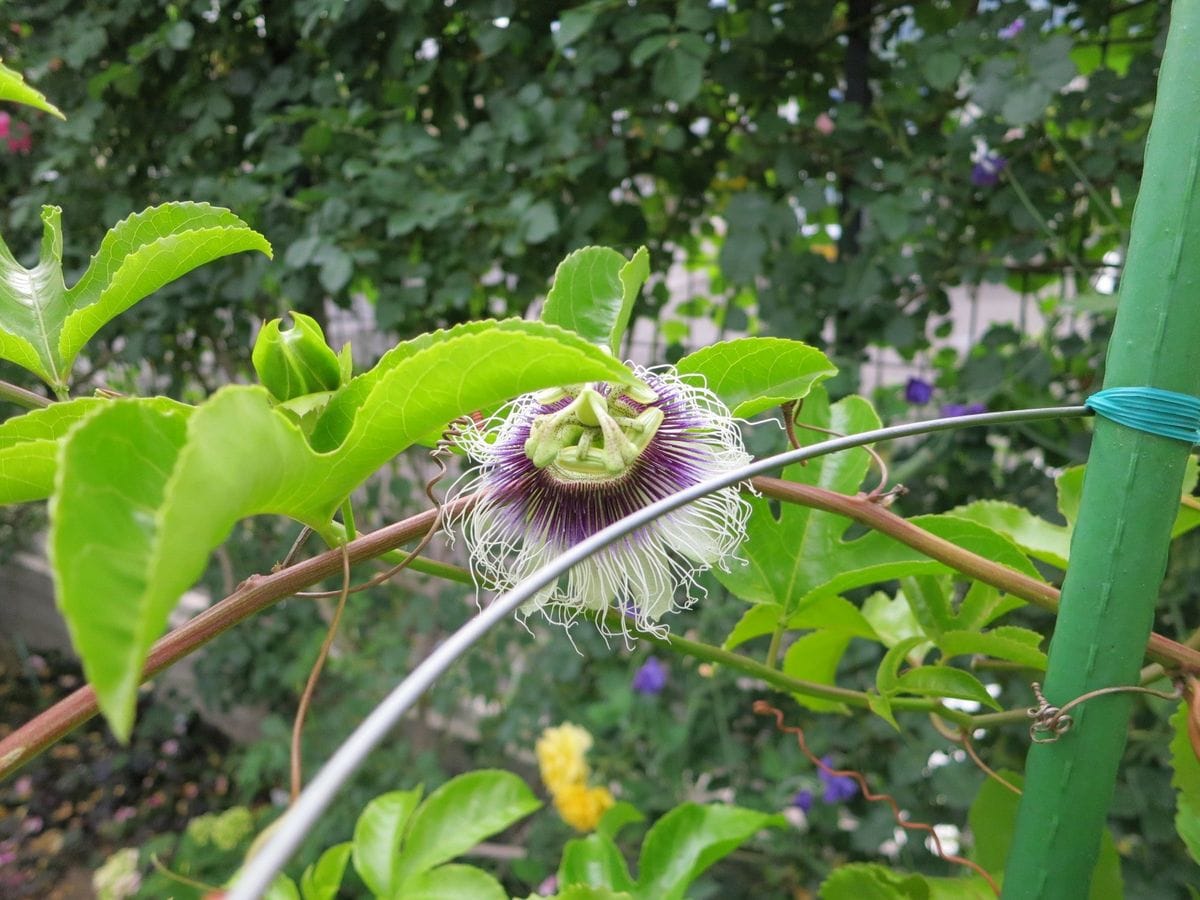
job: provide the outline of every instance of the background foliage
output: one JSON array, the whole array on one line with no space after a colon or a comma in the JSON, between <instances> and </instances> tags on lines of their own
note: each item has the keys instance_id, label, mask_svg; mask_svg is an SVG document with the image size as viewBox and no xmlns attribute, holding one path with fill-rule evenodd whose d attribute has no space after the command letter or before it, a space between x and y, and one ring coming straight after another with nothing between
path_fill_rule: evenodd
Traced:
<instances>
[{"instance_id":1,"label":"background foliage","mask_svg":"<svg viewBox=\"0 0 1200 900\"><path fill-rule=\"evenodd\" d=\"M355 293L369 298L378 327L400 337L488 313L526 311L563 255L585 244L649 249L657 271L672 257L708 277L708 289L662 323L671 356L683 352L689 316L825 345L843 370L834 392L852 389L863 347L876 343L928 362L933 400L879 396L885 421L926 403L982 403L996 409L1076 401L1098 382L1111 305L1093 282L1119 267L1138 177L1165 14L1160 3L1009 3L757 2L522 3L335 0L147 3L120 0L89 11L68 0L5 3L0 55L68 113L66 123L14 109L9 139L0 141L1 229L17 256L30 263L44 203L63 206L67 272L78 276L108 226L145 206L183 198L227 207L273 243L277 261L245 253L168 287L94 342L75 388L139 382L178 396L247 376L254 325L291 307L327 320L326 299L346 307ZM312 847L340 841L367 797L501 759L519 768L543 725L571 718L598 736L592 765L652 818L684 799L729 799L761 809L787 809L800 789L820 789L815 772L746 709L750 697L730 674L672 661L662 694L640 695L629 686L647 651L624 656L579 633L581 657L560 639L498 633L430 697L417 733L364 775ZM258 804L286 777L285 731L323 623L311 604L291 602L221 639L200 663L210 700L269 703L263 742L239 751L233 795ZM1013 500L1054 518L1048 471L1080 460L1086 445L1078 427L1046 424L995 437L972 431L912 444L897 453L906 514L939 511L981 496ZM471 613L459 590L395 588L355 605L309 730L313 761L435 640ZM916 820L961 822L983 776L960 757L931 767L932 728L909 721L900 735L872 716L810 718L810 741L894 792ZM887 812L855 798L810 810L811 840L781 832L721 863L695 896L808 890L844 859L875 859L894 829ZM1128 896L1172 896L1179 850L1170 822L1165 723L1149 708L1137 722L1113 820ZM948 289L989 282L1037 295L1053 329L1042 337L996 328L966 357L930 346L949 327ZM554 869L567 828L541 814L516 838L531 854L507 867L508 888L530 890ZM1179 637L1195 624L1197 545L1192 539L1172 560L1159 630ZM292 537L263 524L241 528L225 559L239 578L280 558ZM387 487L371 487L375 521L401 514L420 477L400 466ZM715 582L712 599L686 623L700 634L726 633L742 610ZM840 679L870 685L879 658L855 641L841 661ZM1020 767L1024 735L999 733L984 750L993 766ZM945 872L912 845L898 849L903 868ZM659 315L668 295L662 284L641 297L635 315Z\"/></svg>"}]
</instances>

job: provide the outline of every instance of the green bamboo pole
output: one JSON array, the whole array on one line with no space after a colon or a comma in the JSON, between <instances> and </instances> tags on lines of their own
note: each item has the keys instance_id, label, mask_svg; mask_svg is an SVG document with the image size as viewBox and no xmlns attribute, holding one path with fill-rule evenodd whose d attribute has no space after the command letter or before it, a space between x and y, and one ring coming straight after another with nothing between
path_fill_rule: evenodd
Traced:
<instances>
[{"instance_id":1,"label":"green bamboo pole","mask_svg":"<svg viewBox=\"0 0 1200 900\"><path fill-rule=\"evenodd\" d=\"M1055 707L1102 686L1136 684L1162 578L1189 447L1183 442L1139 432L1098 417L1046 676L1045 695ZM1175 0L1163 62L1113 336L1109 349L1105 387L1149 386L1192 395L1200 394L1200 17L1200 0ZM1005 898L1086 898L1126 738L1132 695L1116 694L1089 699L1071 712L1075 725L1055 743L1032 745L1004 885Z\"/></svg>"}]
</instances>

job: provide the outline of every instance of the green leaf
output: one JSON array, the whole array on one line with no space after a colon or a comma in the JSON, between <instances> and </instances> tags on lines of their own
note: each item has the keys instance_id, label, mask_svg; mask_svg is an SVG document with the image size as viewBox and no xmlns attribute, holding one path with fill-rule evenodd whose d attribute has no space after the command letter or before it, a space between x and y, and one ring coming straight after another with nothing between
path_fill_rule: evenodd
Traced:
<instances>
[{"instance_id":1,"label":"green leaf","mask_svg":"<svg viewBox=\"0 0 1200 900\"><path fill-rule=\"evenodd\" d=\"M331 402L321 422L337 411L343 391L357 399L345 417L346 437L323 453L314 450L287 414L272 407L264 388L234 385L221 389L189 416L185 440L167 413L139 401L113 401L97 409L75 430L65 447L51 513L51 546L60 600L101 708L117 735L129 735L142 660L181 594L201 576L209 555L240 519L261 513L287 515L313 527L332 544L339 539L330 519L350 491L393 456L452 419L525 392L589 379L627 381L633 375L612 357L567 332L543 324L512 321L468 324L402 345L370 373L353 380ZM146 459L149 453L146 465L125 465L121 459ZM166 429L173 436L169 445L159 434Z\"/></svg>"},{"instance_id":2,"label":"green leaf","mask_svg":"<svg viewBox=\"0 0 1200 900\"><path fill-rule=\"evenodd\" d=\"M554 900L633 900L633 895L626 891L615 891L607 888L582 885L572 885L554 894Z\"/></svg>"},{"instance_id":3,"label":"green leaf","mask_svg":"<svg viewBox=\"0 0 1200 900\"><path fill-rule=\"evenodd\" d=\"M951 510L949 515L976 522L1007 536L1025 552L1034 558L1065 570L1069 553L1071 531L1068 527L1052 524L1017 505L1001 501L982 500Z\"/></svg>"},{"instance_id":4,"label":"green leaf","mask_svg":"<svg viewBox=\"0 0 1200 900\"><path fill-rule=\"evenodd\" d=\"M776 604L763 602L754 604L747 609L721 645L724 649L731 650L754 638L773 633L783 619L784 613L782 607Z\"/></svg>"},{"instance_id":5,"label":"green leaf","mask_svg":"<svg viewBox=\"0 0 1200 900\"><path fill-rule=\"evenodd\" d=\"M1040 649L1042 637L1038 632L1014 626L1003 626L984 632L959 630L947 631L937 637L936 644L946 659L961 655L983 654L998 659L1006 660L1041 670L1045 669L1047 662L1046 655Z\"/></svg>"},{"instance_id":6,"label":"green leaf","mask_svg":"<svg viewBox=\"0 0 1200 900\"><path fill-rule=\"evenodd\" d=\"M644 821L646 816L628 801L619 801L605 811L595 829L595 833L615 840L619 832L627 825Z\"/></svg>"},{"instance_id":7,"label":"green leaf","mask_svg":"<svg viewBox=\"0 0 1200 900\"><path fill-rule=\"evenodd\" d=\"M79 398L12 417L0 424L0 505L46 499L52 494L60 443L71 428L99 405L108 401L98 398Z\"/></svg>"},{"instance_id":8,"label":"green leaf","mask_svg":"<svg viewBox=\"0 0 1200 900\"><path fill-rule=\"evenodd\" d=\"M790 645L784 657L783 673L791 677L826 685L835 685L838 665L852 638L849 634L833 631L820 630L800 637ZM845 705L837 701L795 693L792 698L798 703L812 710L822 712L845 711Z\"/></svg>"},{"instance_id":9,"label":"green leaf","mask_svg":"<svg viewBox=\"0 0 1200 900\"><path fill-rule=\"evenodd\" d=\"M978 702L997 710L1002 708L976 677L963 670L946 666L936 665L932 666L919 666L908 670L899 677L896 686L897 692L944 698L953 698Z\"/></svg>"},{"instance_id":10,"label":"green leaf","mask_svg":"<svg viewBox=\"0 0 1200 900\"><path fill-rule=\"evenodd\" d=\"M968 823L974 839L973 860L998 879L1003 875L1012 841L1020 797L990 777L984 780L968 813ZM1105 830L1102 836L1100 851L1092 877L1089 900L1120 900L1124 895L1119 856L1110 831ZM1023 777L1018 773L1002 769L997 773L1020 790L1023 786Z\"/></svg>"},{"instance_id":11,"label":"green leaf","mask_svg":"<svg viewBox=\"0 0 1200 900\"><path fill-rule=\"evenodd\" d=\"M876 641L881 640L874 628L861 611L849 601L839 596L827 595L805 605L787 620L787 626L792 629L810 628L837 631L855 637Z\"/></svg>"},{"instance_id":12,"label":"green leaf","mask_svg":"<svg viewBox=\"0 0 1200 900\"><path fill-rule=\"evenodd\" d=\"M1190 706L1185 702L1180 704L1170 721L1174 730L1170 745L1173 774L1171 785L1177 790L1175 822L1176 829L1193 860L1200 864L1200 763L1189 739L1187 720Z\"/></svg>"},{"instance_id":13,"label":"green leaf","mask_svg":"<svg viewBox=\"0 0 1200 900\"><path fill-rule=\"evenodd\" d=\"M276 876L263 895L263 900L301 900L301 895L296 885L288 876L281 874Z\"/></svg>"},{"instance_id":14,"label":"green leaf","mask_svg":"<svg viewBox=\"0 0 1200 900\"><path fill-rule=\"evenodd\" d=\"M597 833L584 838L569 841L564 848L557 874L559 888L575 885L584 885L595 888L605 888L616 891L634 891L635 884L630 875L623 855L611 838Z\"/></svg>"},{"instance_id":15,"label":"green leaf","mask_svg":"<svg viewBox=\"0 0 1200 900\"><path fill-rule=\"evenodd\" d=\"M837 867L821 885L818 896L823 900L928 900L930 892L923 876L899 872L878 864L855 863Z\"/></svg>"},{"instance_id":16,"label":"green leaf","mask_svg":"<svg viewBox=\"0 0 1200 900\"><path fill-rule=\"evenodd\" d=\"M508 900L508 895L501 884L491 875L477 868L467 865L456 864L442 866L433 870L418 872L401 884L395 893L390 895L397 900L446 900L450 898L457 900Z\"/></svg>"},{"instance_id":17,"label":"green leaf","mask_svg":"<svg viewBox=\"0 0 1200 900\"><path fill-rule=\"evenodd\" d=\"M905 638L890 648L884 656L877 670L876 677L876 687L881 696L888 697L897 693L899 681L899 669L910 656L914 656L917 650L927 639L922 635Z\"/></svg>"},{"instance_id":18,"label":"green leaf","mask_svg":"<svg viewBox=\"0 0 1200 900\"><path fill-rule=\"evenodd\" d=\"M49 507L52 523L49 551L58 602L89 682L95 687L100 705L120 739L127 740L143 661L179 595L156 607L144 593L145 562L154 552L155 512L163 504L174 461L186 439L187 416L178 410L153 408L136 401L109 401L76 427L61 450L57 489Z\"/></svg>"},{"instance_id":19,"label":"green leaf","mask_svg":"<svg viewBox=\"0 0 1200 900\"><path fill-rule=\"evenodd\" d=\"M0 240L0 357L21 365L63 393L75 358L88 340L106 323L154 291L203 264L229 254L249 250L272 254L268 241L227 210L196 203L170 203L133 215L114 226L106 235L79 282L67 290L62 270L61 210L57 207L42 207L43 237L39 264L25 270Z\"/></svg>"},{"instance_id":20,"label":"green leaf","mask_svg":"<svg viewBox=\"0 0 1200 900\"><path fill-rule=\"evenodd\" d=\"M373 799L366 805L356 821L352 843L352 855L355 871L375 896L390 896L398 885L397 870L400 846L408 822L422 795L422 788L390 792Z\"/></svg>"},{"instance_id":21,"label":"green leaf","mask_svg":"<svg viewBox=\"0 0 1200 900\"><path fill-rule=\"evenodd\" d=\"M732 806L686 803L678 806L659 819L647 834L642 846L638 865L639 877L636 896L642 900L676 900L683 897L689 885L706 869L743 843L759 830L768 827L784 827L787 823L783 817Z\"/></svg>"},{"instance_id":22,"label":"green leaf","mask_svg":"<svg viewBox=\"0 0 1200 900\"><path fill-rule=\"evenodd\" d=\"M43 94L26 84L22 75L6 66L0 61L0 101L6 100L31 106L49 113L61 119L65 119L63 113L55 106L47 100Z\"/></svg>"},{"instance_id":23,"label":"green leaf","mask_svg":"<svg viewBox=\"0 0 1200 900\"><path fill-rule=\"evenodd\" d=\"M559 16L558 23L559 27L553 33L553 40L555 45L560 51L573 44L590 30L602 8L589 4L573 9L565 10Z\"/></svg>"},{"instance_id":24,"label":"green leaf","mask_svg":"<svg viewBox=\"0 0 1200 900\"><path fill-rule=\"evenodd\" d=\"M351 842L343 842L324 851L315 863L308 866L301 879L300 889L303 900L335 900L342 882L346 866L351 854L352 846Z\"/></svg>"},{"instance_id":25,"label":"green leaf","mask_svg":"<svg viewBox=\"0 0 1200 900\"><path fill-rule=\"evenodd\" d=\"M682 106L689 104L699 93L703 82L704 64L702 59L677 47L668 47L665 52L657 54L653 75L654 89L659 96L676 102Z\"/></svg>"},{"instance_id":26,"label":"green leaf","mask_svg":"<svg viewBox=\"0 0 1200 900\"><path fill-rule=\"evenodd\" d=\"M574 332L589 342L607 347L616 355L629 320L634 301L649 274L648 251L642 246L630 261L615 250L601 247L587 247L571 253L558 267L541 315L541 320Z\"/></svg>"},{"instance_id":27,"label":"green leaf","mask_svg":"<svg viewBox=\"0 0 1200 900\"><path fill-rule=\"evenodd\" d=\"M957 53L951 50L944 49L933 52L921 60L921 71L931 86L938 90L945 90L955 85L963 66L962 60Z\"/></svg>"},{"instance_id":28,"label":"green leaf","mask_svg":"<svg viewBox=\"0 0 1200 900\"><path fill-rule=\"evenodd\" d=\"M736 416L747 418L781 404L806 397L818 383L837 374L837 369L821 351L799 341L761 337L750 337L721 342L701 349L681 359L676 367L680 374L702 375L708 387L728 405Z\"/></svg>"},{"instance_id":29,"label":"green leaf","mask_svg":"<svg viewBox=\"0 0 1200 900\"><path fill-rule=\"evenodd\" d=\"M512 773L496 770L480 770L461 775L444 784L430 795L411 818L396 870L398 879L405 881L444 862L451 860L539 808L541 804L522 780Z\"/></svg>"}]
</instances>

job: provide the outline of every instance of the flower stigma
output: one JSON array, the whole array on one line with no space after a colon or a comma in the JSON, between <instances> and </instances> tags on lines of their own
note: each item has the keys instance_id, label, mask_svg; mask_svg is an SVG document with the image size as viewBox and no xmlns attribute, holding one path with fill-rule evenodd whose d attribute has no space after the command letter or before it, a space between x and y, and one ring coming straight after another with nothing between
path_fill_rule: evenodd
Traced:
<instances>
[{"instance_id":1,"label":"flower stigma","mask_svg":"<svg viewBox=\"0 0 1200 900\"><path fill-rule=\"evenodd\" d=\"M649 504L749 461L737 424L726 407L709 389L682 378L669 367L652 370L634 366L635 384L587 383L527 394L504 407L483 428L470 428L459 434L459 443L477 465L458 482L456 493L476 492L479 498L460 523L477 577L490 589L506 591L580 541ZM702 591L694 576L715 565L726 566L744 537L750 507L734 487L723 489L662 517L588 558L531 599L518 614L543 613L550 621L568 625L585 612L601 615L613 608L623 615L619 630L627 634L630 621L640 630L665 631L658 623L664 614L688 607Z\"/></svg>"}]
</instances>

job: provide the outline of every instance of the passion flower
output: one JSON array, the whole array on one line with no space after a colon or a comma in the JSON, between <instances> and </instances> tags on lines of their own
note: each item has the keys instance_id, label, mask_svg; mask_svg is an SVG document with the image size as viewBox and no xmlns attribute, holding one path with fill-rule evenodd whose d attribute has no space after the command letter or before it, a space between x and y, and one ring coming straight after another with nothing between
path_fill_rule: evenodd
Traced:
<instances>
[{"instance_id":1,"label":"passion flower","mask_svg":"<svg viewBox=\"0 0 1200 900\"><path fill-rule=\"evenodd\" d=\"M497 591L507 590L582 540L655 501L749 462L738 428L727 407L707 388L682 380L673 370L634 368L638 384L588 383L522 396L502 409L485 427L467 429L459 441L476 465L459 483L459 490L476 492L479 498L461 524L474 571L483 583ZM541 612L551 621L568 625L585 610L600 614L614 608L643 630L653 630L663 614L688 607L700 590L694 576L714 565L727 565L744 536L750 506L733 487L717 491L640 529L588 558L525 604L520 615Z\"/></svg>"}]
</instances>

